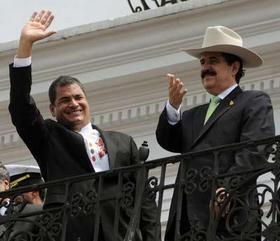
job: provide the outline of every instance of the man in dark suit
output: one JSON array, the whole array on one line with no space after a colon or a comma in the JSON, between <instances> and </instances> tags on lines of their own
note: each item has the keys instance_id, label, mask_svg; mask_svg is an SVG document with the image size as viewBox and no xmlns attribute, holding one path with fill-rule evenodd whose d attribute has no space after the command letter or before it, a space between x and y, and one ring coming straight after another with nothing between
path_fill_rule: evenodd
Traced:
<instances>
[{"instance_id":1,"label":"man in dark suit","mask_svg":"<svg viewBox=\"0 0 280 241\"><path fill-rule=\"evenodd\" d=\"M261 91L243 91L238 84L244 73L243 67L256 67L262 65L262 60L257 54L242 46L242 39L235 31L223 26L207 27L204 38L202 48L185 50L186 52L200 60L202 84L206 91L212 95L210 104L201 105L185 111L181 114L180 110L183 97L187 92L182 81L173 74L168 74L169 86L169 100L160 117L156 132L158 143L165 149L172 152L184 153L203 150L217 146L274 136L275 132L272 106L269 96ZM211 153L193 157L192 159L184 161L179 170L186 170L182 177L187 182L191 176L195 188L191 190L186 187L182 190L176 185L172 199L165 239L167 241L173 241L175 236L184 235L190 237L194 231L204 230L204 234L209 225L213 225L209 220L210 216L209 205L215 216L222 220L228 208L219 209L216 202L210 205L211 193L210 187L201 190L199 185L205 172L212 174L232 174L244 171L249 171L265 162L265 151L264 147L223 152L219 153L218 163L214 162L214 157ZM246 218L242 214L237 217L227 219L229 226L222 225L218 226L222 234L220 238L223 239L223 235L229 235L232 219L237 227L243 217L243 224L234 235L233 241L256 230L256 220L249 220L252 216ZM224 179L222 185L217 187L217 199L224 201L227 190L231 184L229 179ZM253 190L243 202L249 204L248 211L257 201ZM177 213L178 194L182 194L182 213ZM248 191L254 185L256 180L254 178L246 187ZM180 227L177 233L175 227L177 218L180 218ZM179 183L179 174L175 182ZM218 236L213 239L219 240ZM236 230L232 230L232 235Z\"/></svg>"},{"instance_id":2,"label":"man in dark suit","mask_svg":"<svg viewBox=\"0 0 280 241\"><path fill-rule=\"evenodd\" d=\"M91 124L90 109L82 84L75 78L68 76L61 76L54 81L49 88L50 110L56 121L49 119L44 120L30 95L32 81L31 74L31 55L33 43L55 33L47 31L54 17L50 11L43 11L33 14L30 20L22 29L17 54L10 68L11 89L9 110L11 114L13 124L16 126L18 132L38 163L45 182L84 174L111 170L115 168L137 164L139 160L137 147L131 136L111 131L104 131ZM135 184L135 176L131 173L127 173L121 179L112 174L108 177L98 178L84 182L71 183L67 200L65 195L66 187L62 185L48 188L45 203L45 207L52 207L66 203L73 204L68 222L66 237L66 241L88 241L98 236L94 229L98 230L99 240L113 241L124 240L132 213L132 207L128 206L131 199L127 200L113 199L115 194L119 195L124 194L126 190L120 190L120 182L126 183ZM139 225L135 232L130 233L130 240L145 240L150 241L159 239L155 235L155 227L159 224L156 218L156 209L155 202L144 196L142 200ZM94 204L96 196L101 199L100 206ZM100 219L96 218L91 214L100 211ZM130 190L130 196L135 192L135 187ZM97 186L102 179L102 189ZM120 207L120 214L114 207ZM83 211L86 215L80 215ZM135 219L133 224L138 223Z\"/></svg>"}]
</instances>

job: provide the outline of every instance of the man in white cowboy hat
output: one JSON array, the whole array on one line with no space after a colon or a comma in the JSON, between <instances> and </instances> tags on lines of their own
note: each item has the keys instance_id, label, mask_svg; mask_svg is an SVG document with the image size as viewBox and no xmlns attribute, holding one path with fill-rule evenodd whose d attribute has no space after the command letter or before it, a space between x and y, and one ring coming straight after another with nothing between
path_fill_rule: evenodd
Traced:
<instances>
[{"instance_id":1,"label":"man in white cowboy hat","mask_svg":"<svg viewBox=\"0 0 280 241\"><path fill-rule=\"evenodd\" d=\"M243 67L257 67L262 64L262 60L257 54L243 46L242 39L235 31L223 26L214 26L206 29L202 48L184 50L189 54L200 60L202 85L208 93L212 95L210 103L204 104L185 111L181 115L181 106L182 100L187 91L182 81L173 74L168 74L169 88L169 99L160 117L156 133L158 143L165 149L172 152L184 153L204 150L217 146L274 136L275 131L272 104L268 95L261 91L243 91L238 84L244 73ZM259 240L255 235L260 225L253 217L259 216L257 211L251 213L247 216L239 210L238 215L233 214L229 217L225 211L229 206L224 205L223 210L216 208L217 201L210 205L211 193L211 184L205 187L199 184L208 179L203 179L208 173L223 174L232 174L244 171L249 171L265 162L265 151L263 147L223 152L219 153L218 162L214 161L213 153L209 153L202 156L195 156L181 163L180 170L185 170L183 176L177 176L177 184L185 178L185 186L184 190L176 185L172 200L166 232L165 240L170 241L190 238L198 232L206 237L206 230L217 224L212 231L217 231L217 236L212 240L223 240L225 236L238 240L247 236L249 240ZM224 191L230 191L231 182L229 178L224 180L222 184L217 186L217 196L220 200ZM248 204L248 211L257 201L254 196L255 188L243 201ZM248 190L257 183L254 178L246 187L243 191ZM182 205L177 205L181 195ZM235 229L230 230L233 226L234 221ZM231 208L235 203L231 201ZM182 210L179 214L177 210ZM180 224L178 228L178 219Z\"/></svg>"}]
</instances>

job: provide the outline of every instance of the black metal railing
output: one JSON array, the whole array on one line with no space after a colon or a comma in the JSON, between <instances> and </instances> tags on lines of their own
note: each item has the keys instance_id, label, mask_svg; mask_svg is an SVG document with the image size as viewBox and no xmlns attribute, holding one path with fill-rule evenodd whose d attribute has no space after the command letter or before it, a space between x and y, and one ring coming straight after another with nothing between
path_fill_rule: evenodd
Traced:
<instances>
[{"instance_id":1,"label":"black metal railing","mask_svg":"<svg viewBox=\"0 0 280 241\"><path fill-rule=\"evenodd\" d=\"M102 227L105 221L110 223L113 227L110 233L112 240L142 240L137 231L142 228L141 217L144 211L142 207L146 204L153 206L154 218L153 229L155 240L164 239L164 234L159 238L166 223L161 216L166 200L170 200L172 195L176 195L171 207L170 221L167 226L167 233L166 240L191 240L195 241L200 240L214 241L218 240L231 241L260 240L273 241L280 240L280 135L272 138L227 145L146 162L143 161L137 165L121 168L100 173L83 175L50 182L35 186L28 186L1 193L2 207L5 211L4 215L0 217L0 227L3 227L2 235L0 240L68 240L69 225L73 233L73 222L91 225L91 229L83 232L91 236L91 240L104 240L100 238ZM56 205L50 205L43 209L28 210L19 197L22 193L32 190L45 189L51 193L53 189L59 187L63 192L64 202ZM179 166L176 182L169 174L170 170L174 171ZM80 187L79 192L71 193L74 188ZM109 211L110 221L104 219ZM21 229L25 224L29 224L27 228ZM84 240L79 237L71 240ZM163 223L158 222L161 218Z\"/></svg>"}]
</instances>

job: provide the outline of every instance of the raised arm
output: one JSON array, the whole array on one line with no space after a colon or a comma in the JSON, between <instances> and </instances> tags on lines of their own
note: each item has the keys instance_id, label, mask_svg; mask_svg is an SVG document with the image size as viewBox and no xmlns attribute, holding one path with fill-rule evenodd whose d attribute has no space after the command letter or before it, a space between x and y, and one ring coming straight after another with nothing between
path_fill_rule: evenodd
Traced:
<instances>
[{"instance_id":1,"label":"raised arm","mask_svg":"<svg viewBox=\"0 0 280 241\"><path fill-rule=\"evenodd\" d=\"M182 152L182 142L181 144L182 135L180 119L180 110L182 102L184 96L187 92L182 81L173 74L167 74L167 78L169 83L168 87L169 99L164 109L164 110L160 116L157 128L156 133L157 140L161 147L169 151L178 153Z\"/></svg>"},{"instance_id":2,"label":"raised arm","mask_svg":"<svg viewBox=\"0 0 280 241\"><path fill-rule=\"evenodd\" d=\"M34 12L32 16L22 29L20 37L19 46L16 57L10 66L10 100L9 109L12 121L21 137L36 158L37 154L40 150L41 139L44 134L43 118L38 110L34 101L30 95L32 80L31 66L26 59L31 56L32 48L33 43L48 37L54 33L53 31L47 31L47 29L53 21L54 17L50 11L40 11L40 13Z\"/></svg>"}]
</instances>

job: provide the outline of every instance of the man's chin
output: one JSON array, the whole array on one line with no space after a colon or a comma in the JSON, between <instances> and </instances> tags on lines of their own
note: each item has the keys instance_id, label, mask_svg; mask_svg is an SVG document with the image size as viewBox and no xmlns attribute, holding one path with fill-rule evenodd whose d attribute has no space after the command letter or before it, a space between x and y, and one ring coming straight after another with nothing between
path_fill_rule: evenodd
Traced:
<instances>
[{"instance_id":1,"label":"man's chin","mask_svg":"<svg viewBox=\"0 0 280 241\"><path fill-rule=\"evenodd\" d=\"M203 86L206 91L212 95L214 90L216 89L214 84L210 83L203 83Z\"/></svg>"},{"instance_id":2,"label":"man's chin","mask_svg":"<svg viewBox=\"0 0 280 241\"><path fill-rule=\"evenodd\" d=\"M56 121L58 121L58 122L67 128L72 130L76 130L78 126L79 127L82 126L83 121L81 120L83 119L78 118L80 119L75 119L61 120L61 119Z\"/></svg>"},{"instance_id":3,"label":"man's chin","mask_svg":"<svg viewBox=\"0 0 280 241\"><path fill-rule=\"evenodd\" d=\"M214 84L209 81L204 81L203 83L203 87L207 90L213 88L214 86Z\"/></svg>"}]
</instances>

